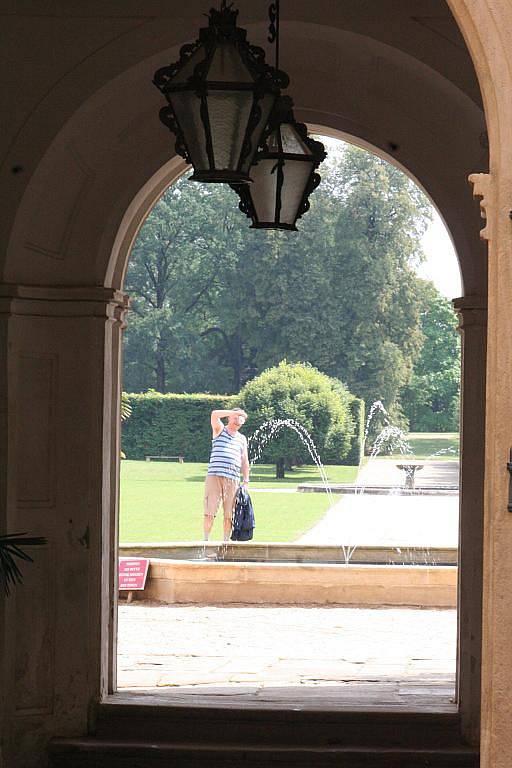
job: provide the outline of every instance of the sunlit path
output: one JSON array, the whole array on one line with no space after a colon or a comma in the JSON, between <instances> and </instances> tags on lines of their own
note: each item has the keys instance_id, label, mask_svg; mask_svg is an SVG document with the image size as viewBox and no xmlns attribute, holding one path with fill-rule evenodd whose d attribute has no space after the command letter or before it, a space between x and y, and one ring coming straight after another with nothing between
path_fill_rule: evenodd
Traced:
<instances>
[{"instance_id":1,"label":"sunlit path","mask_svg":"<svg viewBox=\"0 0 512 768\"><path fill-rule=\"evenodd\" d=\"M399 487L404 484L404 472L398 469L397 465L407 463L410 459L405 456L403 460L399 459L379 458L370 460L360 468L357 478L357 484L363 487L373 485ZM411 461L422 465L422 469L417 472L415 478L416 487L444 487L449 488L458 487L459 481L459 462L454 460L447 460L439 461L431 460L419 461L411 457Z\"/></svg>"},{"instance_id":2,"label":"sunlit path","mask_svg":"<svg viewBox=\"0 0 512 768\"><path fill-rule=\"evenodd\" d=\"M359 495L344 495L312 529L298 539L297 543L314 544L337 544L347 546L388 546L405 547L409 546L432 547L457 547L459 502L458 496L423 496L375 495L366 493Z\"/></svg>"}]
</instances>

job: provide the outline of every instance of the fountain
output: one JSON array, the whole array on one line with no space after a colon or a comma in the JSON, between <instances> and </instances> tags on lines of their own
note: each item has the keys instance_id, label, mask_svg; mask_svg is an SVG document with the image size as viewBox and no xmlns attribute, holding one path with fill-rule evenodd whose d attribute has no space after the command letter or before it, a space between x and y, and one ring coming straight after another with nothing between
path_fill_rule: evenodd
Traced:
<instances>
[{"instance_id":1,"label":"fountain","mask_svg":"<svg viewBox=\"0 0 512 768\"><path fill-rule=\"evenodd\" d=\"M332 488L311 435L301 424L294 419L271 419L262 424L250 438L249 445L251 466L259 460L267 443L279 434L283 428L289 428L297 434L308 451L319 471L322 482L322 488L328 497L328 503L327 514L334 504L334 499L332 493ZM383 413L385 421L385 425L375 440L370 456L370 460L379 455L385 445L397 445L402 455L408 455L412 452L402 430L391 424L386 410L381 401L375 401L371 408L365 425L364 442L365 447L373 418L378 413ZM348 565L358 545L349 545L341 544L344 562ZM361 495L364 491L364 486L356 486L354 490L355 495Z\"/></svg>"},{"instance_id":2,"label":"fountain","mask_svg":"<svg viewBox=\"0 0 512 768\"><path fill-rule=\"evenodd\" d=\"M393 500L390 495L408 496L418 491L388 486L379 490L389 496L380 505L372 495L378 491L359 477L356 484L342 490L330 482L312 437L300 423L292 418L268 420L256 430L248 445L251 466L260 460L269 441L287 428L297 434L318 470L321 481L313 487L323 492L328 502L326 514L297 541L283 543L275 542L173 542L145 545L122 546L122 553L128 556L144 552L158 570L148 595L165 602L207 602L212 599L221 603L238 603L242 594L244 601L313 604L349 602L380 605L385 604L454 607L456 599L456 578L457 551L453 525L441 529L441 538L433 551L427 546L415 546L416 535L429 534L427 517L417 512L410 528L411 510L402 508L404 499ZM388 449L398 451L408 462L412 452L402 430L392 424L382 403L378 400L369 411L363 440L368 441L373 417L377 414L384 416L384 425L375 439L367 461L371 462ZM338 506L332 492L350 492L352 498ZM377 537L372 545L367 535L377 525ZM369 501L359 507L357 501L366 491ZM437 452L431 456L454 452L449 448ZM351 567L333 569L331 565L341 563ZM245 586L240 593L234 587L238 582ZM436 566L436 577L432 577L431 566ZM409 567L415 571L414 579L409 576ZM444 538L446 530L449 536L447 545ZM322 539L324 530L330 535Z\"/></svg>"},{"instance_id":3,"label":"fountain","mask_svg":"<svg viewBox=\"0 0 512 768\"><path fill-rule=\"evenodd\" d=\"M301 441L308 451L319 471L325 491L329 499L329 507L333 502L332 494L329 481L315 444L309 433L304 426L294 419L288 418L286 419L272 419L265 422L254 432L249 441L249 453L251 466L258 461L261 456L265 446L272 438L276 437L283 428L289 428L297 434ZM251 450L255 442L256 448L251 456Z\"/></svg>"},{"instance_id":4,"label":"fountain","mask_svg":"<svg viewBox=\"0 0 512 768\"><path fill-rule=\"evenodd\" d=\"M371 486L360 473L355 484L335 484L330 482L314 441L305 427L293 418L270 419L259 426L249 440L249 455L251 467L260 460L269 441L275 438L284 430L290 430L296 434L307 451L319 473L320 483L299 485L297 491L322 491L327 497L326 511L322 519L292 544L270 545L253 542L244 549L245 556L254 561L281 559L288 561L293 558L292 550L296 549L299 561L308 556L302 549L323 547L326 551L318 557L324 562L341 562L334 554L336 549L341 553L341 561L348 564L354 561L354 554L365 540L365 530L361 526L357 508L349 511L353 504L343 504L339 509L336 505L338 500L332 493L350 493L355 500L367 493L369 508L365 505L363 519L371 521L380 528L383 518L377 514L373 502L373 495L404 496L423 494L428 495L432 492L414 488L412 473L424 466L412 461L413 452L403 430L391 423L388 413L382 402L378 400L370 408L364 429L364 448L368 442L373 419L378 415L382 416L384 425L375 438L367 459L367 465L385 452L398 453L404 458L401 463L393 465L406 473L406 484L397 481L394 485ZM232 561L241 557L243 548L227 541L219 545L204 545L198 559ZM393 546L384 546L387 551L387 557L396 565L397 555L409 554L411 563L434 562L427 547L394 546L395 554L390 554ZM382 545L375 547L365 545L357 561L372 562L370 550L382 550ZM389 502L382 502L393 513L391 520L396 513L407 529L408 523L406 518L401 517L400 506L395 510L395 504L390 509ZM429 458L454 452L454 448L446 448L436 452ZM398 538L396 532L401 528L390 530L391 541ZM447 553L440 551L439 557L445 558ZM276 548L275 552L266 551L270 548ZM447 494L457 492L455 488Z\"/></svg>"},{"instance_id":5,"label":"fountain","mask_svg":"<svg viewBox=\"0 0 512 768\"><path fill-rule=\"evenodd\" d=\"M359 475L355 484L330 484L331 491L351 495L353 499L339 509L340 516L349 509L343 524L343 517L338 524L334 512L338 513L337 509L331 510L330 519L324 519L311 531L303 537L302 541L314 543L324 535L326 542L333 540L333 535L337 536L345 564L351 562L356 551L364 539L365 531L361 526L359 515L359 507L363 494L372 494L364 508L368 524L381 527L383 517L377 513L373 500L374 495L391 497L414 496L454 496L457 492L456 486L444 487L414 488L411 475L425 465L414 461L414 454L403 430L392 423L382 401L376 401L369 410L364 433L364 448L367 444L373 419L378 415L383 416L384 425L373 442L364 470ZM366 471L370 463L385 452L394 454L399 453L402 458L399 464L388 463L388 467L399 468L406 473L406 483L401 482L398 478L391 485L387 482L380 485L371 483L369 478L376 473ZM428 547L404 547L396 547L392 562L396 562L396 555L407 553L411 555L411 562L418 563L420 559L426 562L434 562ZM397 499L396 504L386 500L382 509L388 509L394 519L395 511L407 531L410 524L410 517L400 512L404 502ZM324 490L321 486L313 484L299 485L298 491L320 491ZM451 447L437 452L431 456L455 452ZM398 529L389 531L392 540L397 538ZM440 549L438 554L441 559L446 556ZM425 505L424 501L416 504Z\"/></svg>"}]
</instances>

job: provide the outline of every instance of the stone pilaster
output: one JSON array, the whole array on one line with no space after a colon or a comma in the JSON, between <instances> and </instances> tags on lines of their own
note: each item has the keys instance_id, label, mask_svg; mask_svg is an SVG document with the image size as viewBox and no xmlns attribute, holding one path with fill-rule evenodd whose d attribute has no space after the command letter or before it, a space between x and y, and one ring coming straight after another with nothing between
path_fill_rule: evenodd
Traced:
<instances>
[{"instance_id":1,"label":"stone pilaster","mask_svg":"<svg viewBox=\"0 0 512 768\"><path fill-rule=\"evenodd\" d=\"M460 707L462 734L470 744L478 745L480 732L480 707L482 636L482 569L485 444L485 403L487 311L485 298L469 296L454 300L454 308L458 315L461 338L462 365L461 378L461 431L460 486L458 615L458 698Z\"/></svg>"},{"instance_id":2,"label":"stone pilaster","mask_svg":"<svg viewBox=\"0 0 512 768\"><path fill-rule=\"evenodd\" d=\"M85 734L92 705L112 686L111 659L115 634L113 603L115 580L114 568L117 509L119 430L119 346L125 299L123 293L99 287L52 288L0 285L0 324L8 353L0 358L0 417L6 423L0 434L0 527L11 532L23 531L47 537L47 546L33 551L34 563L23 564L24 583L5 602L5 619L0 630L3 634L5 685L3 692L4 756L7 765L14 768L39 766L47 738L54 733Z\"/></svg>"},{"instance_id":3,"label":"stone pilaster","mask_svg":"<svg viewBox=\"0 0 512 768\"><path fill-rule=\"evenodd\" d=\"M509 768L512 762L512 732L510 725L512 718L512 667L511 662L512 613L511 606L512 576L512 515L508 510L510 476L507 469L512 443L512 315L510 310L512 291L512 227L510 216L512 205L512 179L508 157L510 146L504 141L490 166L495 170L490 174L479 174L471 177L475 194L482 198L481 207L486 223L481 236L488 241L488 317L486 406L485 483L483 542L482 702L481 729L481 768Z\"/></svg>"}]
</instances>

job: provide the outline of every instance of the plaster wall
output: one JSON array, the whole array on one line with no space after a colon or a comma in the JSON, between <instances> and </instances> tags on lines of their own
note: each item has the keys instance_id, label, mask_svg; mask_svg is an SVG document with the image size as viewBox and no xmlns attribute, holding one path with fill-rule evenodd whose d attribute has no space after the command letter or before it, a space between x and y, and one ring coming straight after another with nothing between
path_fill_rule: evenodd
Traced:
<instances>
[{"instance_id":1,"label":"plaster wall","mask_svg":"<svg viewBox=\"0 0 512 768\"><path fill-rule=\"evenodd\" d=\"M32 553L35 561L30 568L24 568L25 581L4 604L2 678L3 725L9 722L2 734L2 752L6 765L34 766L43 764L44 749L49 736L56 727L73 734L87 722L90 701L100 696L101 676L91 674L91 659L100 662L103 646L100 590L108 570L102 562L103 524L103 508L108 508L108 481L103 468L111 466L110 441L103 441L104 417L112 385L96 372L103 370L110 357L108 344L116 325L116 299L107 290L31 292L20 297L19 292L2 290L0 294L0 320L7 329L6 393L7 407L3 437L5 468L3 527L11 532L26 531L47 537L47 546Z\"/></svg>"}]
</instances>

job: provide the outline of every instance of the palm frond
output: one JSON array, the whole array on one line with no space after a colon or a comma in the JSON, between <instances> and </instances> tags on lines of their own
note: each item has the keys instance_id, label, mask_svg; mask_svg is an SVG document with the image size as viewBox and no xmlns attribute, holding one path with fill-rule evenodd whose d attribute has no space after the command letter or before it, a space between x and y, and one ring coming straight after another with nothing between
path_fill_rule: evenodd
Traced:
<instances>
[{"instance_id":1,"label":"palm frond","mask_svg":"<svg viewBox=\"0 0 512 768\"><path fill-rule=\"evenodd\" d=\"M130 418L133 409L128 397L127 393L122 392L121 399L121 421L125 421Z\"/></svg>"},{"instance_id":2,"label":"palm frond","mask_svg":"<svg viewBox=\"0 0 512 768\"><path fill-rule=\"evenodd\" d=\"M40 546L46 544L46 538L38 536L36 537L30 537L25 533L16 533L12 534L0 535L0 586L4 591L7 596L9 596L11 587L22 583L22 574L18 565L17 559L28 562L33 562L33 558L20 548L23 546Z\"/></svg>"}]
</instances>

